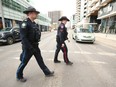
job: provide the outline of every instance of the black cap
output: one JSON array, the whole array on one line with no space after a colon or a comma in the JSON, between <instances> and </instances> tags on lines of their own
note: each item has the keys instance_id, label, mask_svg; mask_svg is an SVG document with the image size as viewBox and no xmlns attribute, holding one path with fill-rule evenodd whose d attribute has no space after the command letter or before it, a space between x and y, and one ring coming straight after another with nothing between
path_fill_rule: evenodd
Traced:
<instances>
[{"instance_id":1,"label":"black cap","mask_svg":"<svg viewBox=\"0 0 116 87\"><path fill-rule=\"evenodd\" d=\"M65 20L70 21L66 16L62 16L58 21L60 21Z\"/></svg>"},{"instance_id":2,"label":"black cap","mask_svg":"<svg viewBox=\"0 0 116 87\"><path fill-rule=\"evenodd\" d=\"M35 9L36 8L29 6L31 7L29 7L24 11L23 12L23 13L28 14L30 12L36 12L37 14L41 13Z\"/></svg>"}]
</instances>

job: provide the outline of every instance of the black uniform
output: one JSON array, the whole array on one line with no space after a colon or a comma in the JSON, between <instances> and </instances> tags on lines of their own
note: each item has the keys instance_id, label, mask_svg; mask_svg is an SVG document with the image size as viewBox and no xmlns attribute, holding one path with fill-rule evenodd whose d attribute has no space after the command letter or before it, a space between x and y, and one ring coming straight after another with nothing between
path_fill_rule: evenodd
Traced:
<instances>
[{"instance_id":1,"label":"black uniform","mask_svg":"<svg viewBox=\"0 0 116 87\"><path fill-rule=\"evenodd\" d=\"M61 23L58 28L56 39L57 43L57 48L55 54L54 61L58 61L58 55L61 49L63 53L64 61L65 63L69 63L68 54L67 56L68 51L67 47L65 43L65 40L69 39L67 37L68 34L67 29L63 23ZM62 44L64 44L64 47L62 47Z\"/></svg>"},{"instance_id":2,"label":"black uniform","mask_svg":"<svg viewBox=\"0 0 116 87\"><path fill-rule=\"evenodd\" d=\"M23 77L23 71L25 67L29 61L32 56L34 55L36 59L36 60L40 67L43 71L45 75L51 74L50 73L50 71L46 66L43 61L43 59L41 55L41 52L38 46L38 42L40 41L41 33L38 26L35 22L32 22L28 17L26 20L25 19L21 25L20 34L21 32L22 46L23 50L20 57L21 62L18 68L17 73L16 75L18 79L24 78Z\"/></svg>"}]
</instances>

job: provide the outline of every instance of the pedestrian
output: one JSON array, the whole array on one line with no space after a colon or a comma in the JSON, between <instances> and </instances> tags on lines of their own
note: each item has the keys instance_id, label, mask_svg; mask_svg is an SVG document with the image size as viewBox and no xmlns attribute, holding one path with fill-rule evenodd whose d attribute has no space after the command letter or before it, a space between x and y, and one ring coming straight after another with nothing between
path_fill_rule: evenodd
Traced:
<instances>
[{"instance_id":1,"label":"pedestrian","mask_svg":"<svg viewBox=\"0 0 116 87\"><path fill-rule=\"evenodd\" d=\"M58 60L58 55L60 51L61 50L62 50L64 59L64 62L68 65L72 65L73 63L69 61L68 56L68 51L65 41L68 40L68 36L67 38L68 34L67 29L65 26L65 24L69 21L71 21L65 16L62 17L58 20L62 22L61 23L58 28L56 38L57 44L56 48L57 46L56 52L55 50L54 63L58 63L62 62Z\"/></svg>"},{"instance_id":2,"label":"pedestrian","mask_svg":"<svg viewBox=\"0 0 116 87\"><path fill-rule=\"evenodd\" d=\"M32 56L34 55L37 62L40 67L44 73L46 77L47 75L47 77L49 76L53 76L54 74L54 72L49 70L45 64L44 63L43 59L41 55L41 52L38 46L38 42L40 41L41 33L40 29L39 31L38 23L37 25L34 21L37 17L40 12L36 10L36 9L32 7L28 7L23 13L24 13L28 16L27 17L22 23L20 27L21 38L22 42L22 48L23 46L22 52L20 56L21 58L20 57L21 62L18 68L16 75L17 80L22 82L26 82L26 78L23 77L23 71L25 67L29 61Z\"/></svg>"}]
</instances>

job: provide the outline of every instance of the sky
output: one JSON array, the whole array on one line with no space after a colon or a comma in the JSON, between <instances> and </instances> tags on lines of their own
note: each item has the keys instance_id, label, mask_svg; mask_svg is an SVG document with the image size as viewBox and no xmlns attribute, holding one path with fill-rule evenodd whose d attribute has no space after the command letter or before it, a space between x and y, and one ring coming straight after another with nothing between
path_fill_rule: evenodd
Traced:
<instances>
[{"instance_id":1,"label":"sky","mask_svg":"<svg viewBox=\"0 0 116 87\"><path fill-rule=\"evenodd\" d=\"M43 14L47 14L49 12L47 11L52 11L59 10L63 12L63 16L71 17L72 15L76 13L76 0L30 0L32 4L32 6L33 6Z\"/></svg>"}]
</instances>

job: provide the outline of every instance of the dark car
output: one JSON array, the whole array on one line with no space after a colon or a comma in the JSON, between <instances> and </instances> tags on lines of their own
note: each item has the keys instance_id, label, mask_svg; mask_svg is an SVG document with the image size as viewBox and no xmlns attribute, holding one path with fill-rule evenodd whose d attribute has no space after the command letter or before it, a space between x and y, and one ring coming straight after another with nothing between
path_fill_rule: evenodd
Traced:
<instances>
[{"instance_id":1,"label":"dark car","mask_svg":"<svg viewBox=\"0 0 116 87\"><path fill-rule=\"evenodd\" d=\"M6 43L10 45L14 43L15 41L19 41L20 39L20 32L18 27L10 28L11 27L0 30L0 43Z\"/></svg>"}]
</instances>

